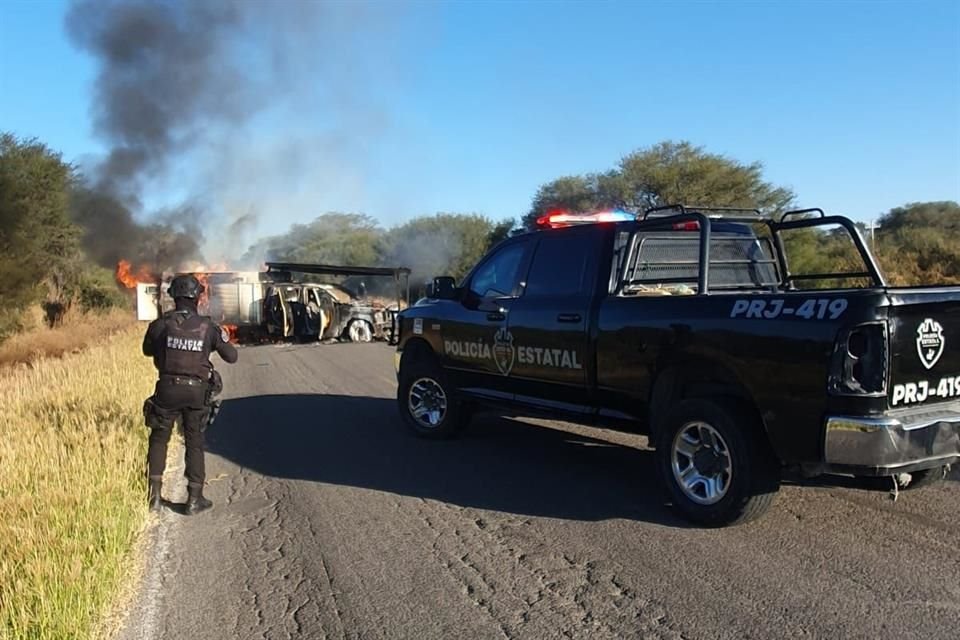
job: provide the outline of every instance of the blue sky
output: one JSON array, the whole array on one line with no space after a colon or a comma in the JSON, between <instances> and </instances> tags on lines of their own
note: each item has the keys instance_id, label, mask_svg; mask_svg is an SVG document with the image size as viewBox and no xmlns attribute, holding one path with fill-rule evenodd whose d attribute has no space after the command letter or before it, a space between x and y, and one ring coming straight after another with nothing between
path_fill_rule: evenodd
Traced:
<instances>
[{"instance_id":1,"label":"blue sky","mask_svg":"<svg viewBox=\"0 0 960 640\"><path fill-rule=\"evenodd\" d=\"M341 106L337 113L285 111L282 117L264 116L251 123L256 161L272 166L284 147L270 143L279 131L302 138L322 130L320 170L262 187L300 195L265 200L261 230L307 220L326 210L364 211L389 224L436 211L476 211L497 219L524 214L538 185L558 176L610 169L624 154L666 139L687 140L744 162L762 161L768 181L794 188L801 206L820 206L864 221L907 201L960 199L960 2L769 2L598 2L420 2L391 17L389 29L374 31L356 68L356 99L365 102L357 112ZM0 129L39 138L74 161L106 148L94 135L90 117L95 61L69 44L62 25L67 4L60 0L0 0ZM191 164L216 159L216 150L201 149L176 160L175 170L148 185L149 206L172 204L186 194L179 176L203 174ZM262 184L251 178L245 195ZM249 172L249 162L234 169Z\"/></svg>"}]
</instances>

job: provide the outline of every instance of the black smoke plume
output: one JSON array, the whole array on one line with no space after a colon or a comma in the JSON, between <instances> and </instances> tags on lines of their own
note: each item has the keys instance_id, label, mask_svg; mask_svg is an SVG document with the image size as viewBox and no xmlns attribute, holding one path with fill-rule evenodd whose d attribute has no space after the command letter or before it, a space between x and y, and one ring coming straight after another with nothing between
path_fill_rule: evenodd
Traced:
<instances>
[{"instance_id":1,"label":"black smoke plume","mask_svg":"<svg viewBox=\"0 0 960 640\"><path fill-rule=\"evenodd\" d=\"M371 51L370 42L381 42L377 29L392 29L396 13L388 3L371 11L372 5L299 0L268 2L249 0L74 0L66 16L66 30L74 45L93 56L98 65L91 112L95 134L108 145L108 153L91 171L75 203L76 219L86 228L87 250L105 265L125 256L164 269L199 260L201 249L221 251L252 232L261 214L272 217L288 200L276 197L302 184L316 184L318 172L340 168L371 140L373 124L381 122L365 91L375 84L361 74L386 67L383 56ZM144 190L172 184L187 203L162 212L144 211ZM249 126L263 111L272 111L285 127L272 138L262 139L263 129ZM183 177L184 165L192 166L192 174ZM316 199L299 189L304 201Z\"/></svg>"},{"instance_id":2,"label":"black smoke plume","mask_svg":"<svg viewBox=\"0 0 960 640\"><path fill-rule=\"evenodd\" d=\"M230 38L242 25L237 4L220 0L196 2L167 2L143 0L76 0L67 15L67 30L75 45L94 55L100 65L94 93L93 119L96 133L112 146L97 175L98 185L126 198L136 198L138 188L149 173L164 172L172 156L188 148L208 119L219 123L242 118L254 107L241 93L243 85L227 51Z\"/></svg>"},{"instance_id":3,"label":"black smoke plume","mask_svg":"<svg viewBox=\"0 0 960 640\"><path fill-rule=\"evenodd\" d=\"M146 182L166 172L172 159L190 146L210 113L220 121L243 116L243 101L236 96L237 76L225 63L226 36L240 25L237 4L215 0L179 2L76 0L65 18L68 34L78 47L92 54L99 63L92 110L95 132L111 146L107 156L95 167L74 201L75 218L85 229L85 246L93 258L105 265L115 264L120 257L162 268L174 268L186 260L197 260L204 237L189 206L171 215L152 215L148 224L137 222L132 212L142 209L140 194Z\"/></svg>"}]
</instances>

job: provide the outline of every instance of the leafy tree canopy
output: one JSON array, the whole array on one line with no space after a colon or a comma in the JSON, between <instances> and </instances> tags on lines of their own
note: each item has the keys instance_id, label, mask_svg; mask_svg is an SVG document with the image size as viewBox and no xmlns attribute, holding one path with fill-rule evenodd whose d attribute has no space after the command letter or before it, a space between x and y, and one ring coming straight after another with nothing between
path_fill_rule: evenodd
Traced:
<instances>
[{"instance_id":1,"label":"leafy tree canopy","mask_svg":"<svg viewBox=\"0 0 960 640\"><path fill-rule=\"evenodd\" d=\"M877 231L877 242L876 253L892 284L908 284L943 283L960 284L960 206L956 201L937 202L913 203L895 208L880 218L880 227Z\"/></svg>"},{"instance_id":2,"label":"leafy tree canopy","mask_svg":"<svg viewBox=\"0 0 960 640\"><path fill-rule=\"evenodd\" d=\"M758 208L768 212L779 212L789 207L794 199L793 191L764 182L761 163L744 164L724 156L710 153L688 142L667 141L634 152L622 158L617 168L605 173L561 177L540 187L524 220L526 227L532 227L538 217L553 208L586 211L601 207L619 207L636 211L667 204L705 205Z\"/></svg>"},{"instance_id":3,"label":"leafy tree canopy","mask_svg":"<svg viewBox=\"0 0 960 640\"><path fill-rule=\"evenodd\" d=\"M73 169L56 153L36 140L20 140L9 134L0 134L0 297L7 312L14 312L43 297L46 282L49 302L64 303L70 274L79 253L79 230L71 221L69 215L69 195L74 179Z\"/></svg>"}]
</instances>

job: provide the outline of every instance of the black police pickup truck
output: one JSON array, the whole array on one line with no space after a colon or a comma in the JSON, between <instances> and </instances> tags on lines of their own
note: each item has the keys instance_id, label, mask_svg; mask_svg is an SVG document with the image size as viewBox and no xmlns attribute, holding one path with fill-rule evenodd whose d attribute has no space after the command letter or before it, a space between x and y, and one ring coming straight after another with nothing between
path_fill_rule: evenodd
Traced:
<instances>
[{"instance_id":1,"label":"black police pickup truck","mask_svg":"<svg viewBox=\"0 0 960 640\"><path fill-rule=\"evenodd\" d=\"M475 405L488 405L517 414L537 414L590 423L631 422L650 436L671 501L687 519L706 525L734 524L757 517L771 504L784 470L890 477L901 486L918 486L939 480L960 457L960 347L960 287L889 288L854 224L844 216L827 216L819 209L790 212L776 219L754 211L675 207L653 209L639 216L613 211L590 216L557 213L540 219L547 229L509 238L484 257L458 287L451 278L435 278L425 299L400 314L397 361L399 407L406 423L420 436L449 438L461 428ZM826 238L827 228L849 245L852 268L832 273L805 273L786 255L796 233Z\"/></svg>"}]
</instances>

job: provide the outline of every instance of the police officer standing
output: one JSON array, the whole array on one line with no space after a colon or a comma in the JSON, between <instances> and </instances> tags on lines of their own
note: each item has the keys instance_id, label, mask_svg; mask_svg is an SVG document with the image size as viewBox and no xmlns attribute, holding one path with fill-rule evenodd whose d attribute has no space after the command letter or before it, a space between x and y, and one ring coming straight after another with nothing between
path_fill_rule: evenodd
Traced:
<instances>
[{"instance_id":1,"label":"police officer standing","mask_svg":"<svg viewBox=\"0 0 960 640\"><path fill-rule=\"evenodd\" d=\"M203 496L205 477L204 454L204 431L212 414L211 400L214 390L214 378L219 384L219 377L209 359L214 350L228 363L235 363L238 358L237 350L229 341L229 336L206 316L199 315L197 306L204 287L194 275L179 275L171 281L169 292L175 303L175 309L149 324L143 343L143 355L152 357L159 374L154 396L146 401L144 409L145 419L151 430L148 453L149 507L154 512L161 508L161 489L168 445L175 421L182 425L185 443L185 472L188 482L188 499L185 512L191 515L212 507L212 502Z\"/></svg>"}]
</instances>

